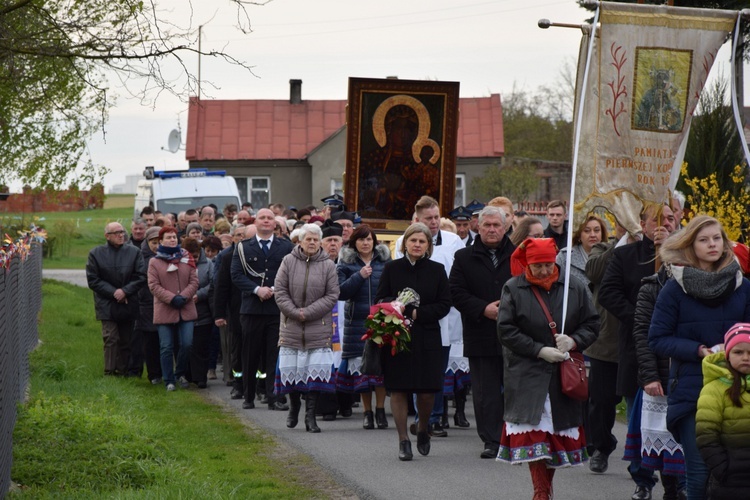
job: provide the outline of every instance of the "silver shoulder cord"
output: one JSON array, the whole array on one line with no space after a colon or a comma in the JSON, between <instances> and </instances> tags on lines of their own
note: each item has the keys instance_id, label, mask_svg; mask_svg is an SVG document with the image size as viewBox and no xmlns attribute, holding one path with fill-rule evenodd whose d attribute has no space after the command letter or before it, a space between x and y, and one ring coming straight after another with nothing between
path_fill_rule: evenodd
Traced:
<instances>
[{"instance_id":1,"label":"silver shoulder cord","mask_svg":"<svg viewBox=\"0 0 750 500\"><path fill-rule=\"evenodd\" d=\"M265 286L264 281L265 283L266 272L259 273L250 267L245 258L244 253L243 242L239 242L237 249L243 269L246 275L248 275L262 279L261 280L261 286Z\"/></svg>"}]
</instances>

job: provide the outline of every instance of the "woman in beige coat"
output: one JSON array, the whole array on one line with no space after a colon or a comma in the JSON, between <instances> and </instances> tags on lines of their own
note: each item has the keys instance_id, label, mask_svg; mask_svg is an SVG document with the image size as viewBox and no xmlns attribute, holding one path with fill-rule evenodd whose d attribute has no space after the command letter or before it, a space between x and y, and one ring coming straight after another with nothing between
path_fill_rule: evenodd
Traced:
<instances>
[{"instance_id":1,"label":"woman in beige coat","mask_svg":"<svg viewBox=\"0 0 750 500\"><path fill-rule=\"evenodd\" d=\"M335 384L331 374L334 360L331 344L333 331L332 310L339 296L338 280L335 265L326 252L321 249L322 231L316 224L306 224L299 229L299 244L284 258L277 274L274 286L274 296L281 313L279 336L279 355L275 381L275 393L280 394L290 394L290 408L286 427L293 428L297 425L301 402L301 393L306 393L306 406L305 425L308 432L321 432L315 420L315 408L320 391L335 393Z\"/></svg>"}]
</instances>

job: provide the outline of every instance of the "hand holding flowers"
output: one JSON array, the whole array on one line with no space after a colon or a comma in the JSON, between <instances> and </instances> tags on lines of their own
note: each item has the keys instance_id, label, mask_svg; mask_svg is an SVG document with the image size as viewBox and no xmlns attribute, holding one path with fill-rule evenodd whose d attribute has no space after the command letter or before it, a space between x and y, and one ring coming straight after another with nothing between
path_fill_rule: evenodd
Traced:
<instances>
[{"instance_id":1,"label":"hand holding flowers","mask_svg":"<svg viewBox=\"0 0 750 500\"><path fill-rule=\"evenodd\" d=\"M410 331L412 320L404 317L403 312L407 305L419 306L419 295L413 290L406 287L399 295L395 301L376 304L370 307L370 313L365 321L366 333L362 336L362 340L371 340L380 347L389 346L391 350L391 355L395 355L399 352L408 351L408 344L411 340Z\"/></svg>"}]
</instances>

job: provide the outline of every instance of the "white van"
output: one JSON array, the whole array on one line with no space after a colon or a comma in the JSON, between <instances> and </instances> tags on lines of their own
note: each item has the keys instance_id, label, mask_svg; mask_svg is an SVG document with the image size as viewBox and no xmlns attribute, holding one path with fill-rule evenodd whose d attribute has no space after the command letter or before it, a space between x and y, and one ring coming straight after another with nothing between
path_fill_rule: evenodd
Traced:
<instances>
[{"instance_id":1,"label":"white van","mask_svg":"<svg viewBox=\"0 0 750 500\"><path fill-rule=\"evenodd\" d=\"M134 210L134 218L139 217L143 207L152 206L155 210L165 213L171 212L176 214L192 208L196 209L209 204L215 204L220 213L226 204L234 204L239 208L241 204L239 192L234 178L226 175L224 171L209 171L205 169L196 169L181 171L155 171L153 167L147 167L143 174L145 179L138 181Z\"/></svg>"}]
</instances>

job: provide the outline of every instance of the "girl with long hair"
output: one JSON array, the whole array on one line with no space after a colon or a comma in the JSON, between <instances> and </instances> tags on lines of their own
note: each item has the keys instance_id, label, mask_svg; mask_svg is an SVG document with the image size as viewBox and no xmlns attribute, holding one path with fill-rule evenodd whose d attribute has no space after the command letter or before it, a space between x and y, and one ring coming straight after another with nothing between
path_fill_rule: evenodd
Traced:
<instances>
[{"instance_id":1,"label":"girl with long hair","mask_svg":"<svg viewBox=\"0 0 750 500\"><path fill-rule=\"evenodd\" d=\"M740 267L734 257L731 243L718 220L707 215L699 215L690 221L684 229L666 240L658 252L663 261L670 264L673 279L666 283L657 300L649 332L649 345L656 355L670 358L670 371L668 385L667 428L683 447L686 467L688 499L705 499L708 471L696 444L696 414L698 397L703 385L701 361L723 342L725 332L736 322L750 322L750 282L743 278Z\"/></svg>"}]
</instances>

